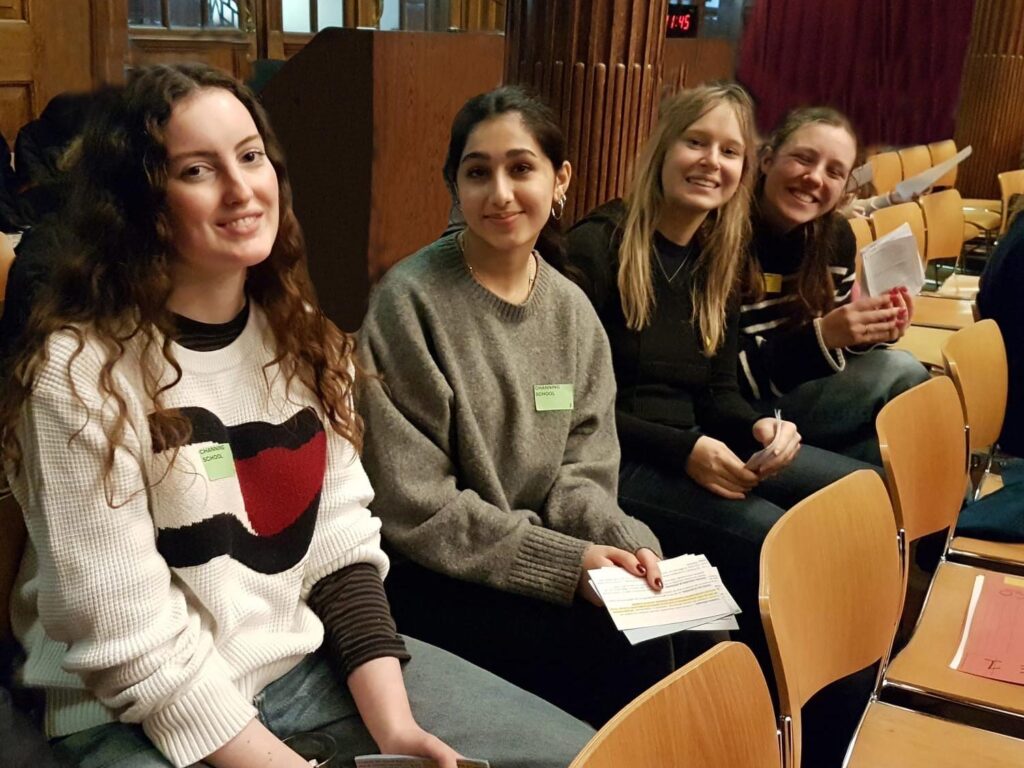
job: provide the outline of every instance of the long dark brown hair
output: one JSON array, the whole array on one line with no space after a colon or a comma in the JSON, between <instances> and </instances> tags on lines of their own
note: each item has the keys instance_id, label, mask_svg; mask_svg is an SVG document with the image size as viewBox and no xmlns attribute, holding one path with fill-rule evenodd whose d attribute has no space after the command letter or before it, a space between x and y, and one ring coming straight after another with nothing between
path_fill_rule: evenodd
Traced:
<instances>
[{"instance_id":1,"label":"long dark brown hair","mask_svg":"<svg viewBox=\"0 0 1024 768\"><path fill-rule=\"evenodd\" d=\"M69 332L77 338L78 347L67 363L67 374L88 340L98 345L104 355L98 386L103 399L116 405L116 415L105 424L107 440L103 482L111 505L110 473L127 424L127 407L113 371L131 344L138 347L142 361L162 358L164 365L140 365L140 374L146 397L151 401L154 443L169 446L183 445L190 433L190 423L178 411L162 406L162 396L181 379L181 369L174 356L172 342L177 335L173 318L166 305L172 289L170 266L176 254L166 211L167 156L163 135L176 103L203 89L222 89L234 95L251 114L278 179L280 215L277 236L268 258L248 269L246 291L265 314L277 345L275 357L266 367L278 365L289 383L296 378L314 394L331 429L361 449L362 425L352 407L354 338L336 328L319 309L306 268L304 240L292 207L292 193L281 149L264 112L249 89L228 75L203 65L154 66L133 72L120 98L85 126L71 176L66 215L76 245L64 256L51 284L40 296L0 397L0 436L4 458L20 467L21 448L14 430L47 357L47 339L56 332ZM73 388L70 397L83 401ZM167 381L167 366L175 373Z\"/></svg>"},{"instance_id":2,"label":"long dark brown hair","mask_svg":"<svg viewBox=\"0 0 1024 768\"><path fill-rule=\"evenodd\" d=\"M453 199L457 199L457 180L458 170L467 141L474 128L487 120L516 112L557 173L567 159L563 133L551 108L537 96L521 86L513 85L501 87L473 97L466 102L456 115L451 128L449 145L442 173ZM550 216L538 237L536 248L546 261L563 273L569 271L562 232L558 221Z\"/></svg>"},{"instance_id":3,"label":"long dark brown hair","mask_svg":"<svg viewBox=\"0 0 1024 768\"><path fill-rule=\"evenodd\" d=\"M795 310L808 319L825 314L835 306L835 290L829 266L835 260L839 229L849 226L838 211L838 207L800 227L803 239L803 255L797 279L797 291L801 300ZM818 123L840 128L848 132L853 139L855 147L859 147L857 135L849 119L839 111L827 106L799 107L789 112L778 125L761 148L761 159L768 154L775 156L795 132L806 125ZM749 266L751 273L749 300L757 301L763 298L764 282L761 266L756 259L751 259ZM754 196L754 217L761 218L760 209L765 183L765 172L759 167Z\"/></svg>"}]
</instances>

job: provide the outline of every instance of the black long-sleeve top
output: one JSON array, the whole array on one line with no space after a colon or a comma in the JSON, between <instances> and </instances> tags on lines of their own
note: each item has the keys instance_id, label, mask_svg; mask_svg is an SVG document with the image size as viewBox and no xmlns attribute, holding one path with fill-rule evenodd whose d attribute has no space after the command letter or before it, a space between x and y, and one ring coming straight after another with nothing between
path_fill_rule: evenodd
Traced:
<instances>
[{"instance_id":1,"label":"black long-sleeve top","mask_svg":"<svg viewBox=\"0 0 1024 768\"><path fill-rule=\"evenodd\" d=\"M596 209L570 230L568 238L570 263L579 271L579 281L593 303L609 338L618 389L616 408L617 427L624 457L682 470L697 440L703 433L724 441L738 453L756 448L750 430L760 416L739 393L737 378L738 305L729 309L724 343L713 357L703 355L703 343L693 321L691 286L699 245L679 246L656 233L652 255L656 305L649 325L639 332L628 329L617 285L619 236L618 228L625 211L621 201L613 201Z\"/></svg>"}]
</instances>

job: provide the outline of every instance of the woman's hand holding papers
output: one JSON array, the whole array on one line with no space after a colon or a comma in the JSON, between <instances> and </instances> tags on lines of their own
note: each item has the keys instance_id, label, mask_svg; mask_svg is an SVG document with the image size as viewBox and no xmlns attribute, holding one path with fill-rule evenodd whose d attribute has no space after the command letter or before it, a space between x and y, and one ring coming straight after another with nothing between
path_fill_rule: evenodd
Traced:
<instances>
[{"instance_id":1,"label":"woman's hand holding papers","mask_svg":"<svg viewBox=\"0 0 1024 768\"><path fill-rule=\"evenodd\" d=\"M754 470L762 479L772 476L790 464L799 452L802 439L794 423L777 418L764 417L753 424L752 432L755 439L767 449L771 449L769 454Z\"/></svg>"},{"instance_id":2,"label":"woman's hand holding papers","mask_svg":"<svg viewBox=\"0 0 1024 768\"><path fill-rule=\"evenodd\" d=\"M590 584L589 570L611 566L619 567L634 575L645 579L652 589L659 591L663 588L659 564L660 558L649 548L640 548L635 554L616 547L601 545L591 545L583 552L582 571L577 591L586 600L599 607L603 607L603 603Z\"/></svg>"},{"instance_id":3,"label":"woman's hand holding papers","mask_svg":"<svg viewBox=\"0 0 1024 768\"><path fill-rule=\"evenodd\" d=\"M855 283L849 303L831 310L821 320L821 330L822 340L826 346L835 349L866 344L894 341L901 337L909 323L912 310L912 300L904 287L877 297L861 296L859 288Z\"/></svg>"}]
</instances>

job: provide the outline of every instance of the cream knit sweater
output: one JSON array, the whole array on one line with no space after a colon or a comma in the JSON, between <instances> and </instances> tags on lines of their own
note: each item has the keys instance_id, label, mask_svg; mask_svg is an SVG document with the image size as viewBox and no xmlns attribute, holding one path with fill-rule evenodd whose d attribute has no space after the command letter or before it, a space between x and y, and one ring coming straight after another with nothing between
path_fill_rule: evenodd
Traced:
<instances>
[{"instance_id":1,"label":"cream knit sweater","mask_svg":"<svg viewBox=\"0 0 1024 768\"><path fill-rule=\"evenodd\" d=\"M19 677L23 684L47 690L46 733L56 737L115 720L140 723L157 748L176 766L190 765L225 744L255 715L252 697L322 643L323 626L304 601L318 579L355 562L372 562L384 576L388 563L379 546L379 522L368 513L372 490L351 445L321 424L312 396L296 383L287 392L278 368L262 368L271 359L272 338L262 313L254 306L244 332L228 347L211 353L174 347L183 377L166 395L166 406L180 407L193 423L193 435L168 469L173 450L154 451L147 419L151 408L140 387L138 351L131 346L113 371L114 382L127 407L128 420L109 480L115 506L107 504L102 474L106 426L115 411L97 390L102 357L97 344L87 338L80 355L71 332L56 333L48 343L49 356L26 407L19 434L24 452L22 472L10 475L11 486L25 514L30 537L11 608L15 630L28 655Z\"/></svg>"}]
</instances>

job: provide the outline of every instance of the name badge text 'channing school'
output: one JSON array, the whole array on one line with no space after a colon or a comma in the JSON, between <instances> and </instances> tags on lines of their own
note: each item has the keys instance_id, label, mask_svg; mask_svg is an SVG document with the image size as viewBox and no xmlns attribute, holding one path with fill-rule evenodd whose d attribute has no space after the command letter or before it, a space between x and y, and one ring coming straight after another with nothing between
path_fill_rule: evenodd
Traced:
<instances>
[{"instance_id":1,"label":"name badge text 'channing school'","mask_svg":"<svg viewBox=\"0 0 1024 768\"><path fill-rule=\"evenodd\" d=\"M574 389L572 384L539 384L534 386L535 409L539 412L546 411L554 411L573 410L574 406L573 393Z\"/></svg>"},{"instance_id":2,"label":"name badge text 'channing school'","mask_svg":"<svg viewBox=\"0 0 1024 768\"><path fill-rule=\"evenodd\" d=\"M199 448L199 454L205 472L210 482L234 476L235 469L232 451L230 445L225 443L221 443Z\"/></svg>"}]
</instances>

